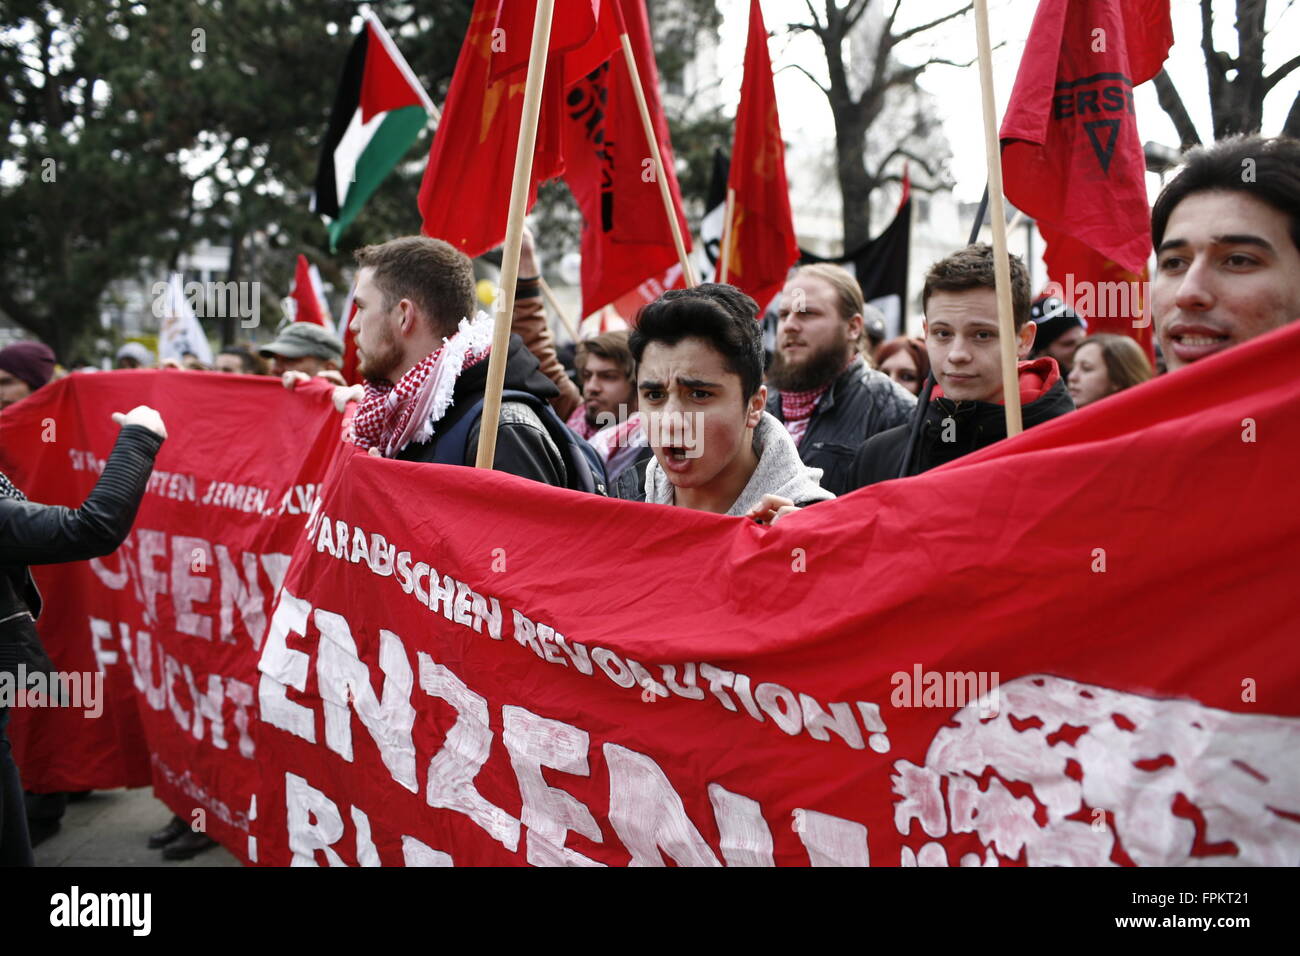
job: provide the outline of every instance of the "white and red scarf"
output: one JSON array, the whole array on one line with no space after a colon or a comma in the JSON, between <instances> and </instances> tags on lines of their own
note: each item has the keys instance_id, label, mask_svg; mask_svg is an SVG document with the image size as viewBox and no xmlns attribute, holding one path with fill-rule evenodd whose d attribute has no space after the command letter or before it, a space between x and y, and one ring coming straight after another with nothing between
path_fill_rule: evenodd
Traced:
<instances>
[{"instance_id":1,"label":"white and red scarf","mask_svg":"<svg viewBox=\"0 0 1300 956\"><path fill-rule=\"evenodd\" d=\"M812 414L821 398L832 387L828 384L819 388L801 392L784 391L780 393L783 418L787 429L798 447L809 425Z\"/></svg>"},{"instance_id":2,"label":"white and red scarf","mask_svg":"<svg viewBox=\"0 0 1300 956\"><path fill-rule=\"evenodd\" d=\"M493 330L493 319L481 311L473 321L463 319L454 335L405 373L395 385L384 382L366 381L364 396L357 409L353 422L354 442L364 448L378 447L384 458L392 458L410 443L427 441L433 436L435 427L450 406L456 382L462 372L485 359L490 353Z\"/></svg>"}]
</instances>

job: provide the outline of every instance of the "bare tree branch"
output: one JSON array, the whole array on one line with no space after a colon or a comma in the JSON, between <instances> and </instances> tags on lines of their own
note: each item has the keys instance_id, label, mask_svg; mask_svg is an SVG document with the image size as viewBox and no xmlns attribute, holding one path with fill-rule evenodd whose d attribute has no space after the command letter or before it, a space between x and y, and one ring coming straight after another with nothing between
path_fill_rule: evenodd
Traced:
<instances>
[{"instance_id":1,"label":"bare tree branch","mask_svg":"<svg viewBox=\"0 0 1300 956\"><path fill-rule=\"evenodd\" d=\"M774 72L779 73L789 69L796 69L805 75L820 90L826 95L830 95L829 89L824 86L805 68L798 64L789 64L779 68Z\"/></svg>"},{"instance_id":2,"label":"bare tree branch","mask_svg":"<svg viewBox=\"0 0 1300 956\"><path fill-rule=\"evenodd\" d=\"M884 27L884 34L892 34L894 24L901 7L902 0L895 0L893 7L887 17Z\"/></svg>"},{"instance_id":3,"label":"bare tree branch","mask_svg":"<svg viewBox=\"0 0 1300 956\"><path fill-rule=\"evenodd\" d=\"M1290 136L1290 137L1300 139L1300 93L1298 93L1292 105L1282 131L1283 135Z\"/></svg>"},{"instance_id":4,"label":"bare tree branch","mask_svg":"<svg viewBox=\"0 0 1300 956\"><path fill-rule=\"evenodd\" d=\"M871 0L850 0L849 4L845 7L843 14L846 29L851 29L862 16L870 5Z\"/></svg>"},{"instance_id":5,"label":"bare tree branch","mask_svg":"<svg viewBox=\"0 0 1300 956\"><path fill-rule=\"evenodd\" d=\"M922 25L906 30L901 33L893 35L891 45L896 45L913 37L936 27L943 23L965 14L973 9L973 2L957 10Z\"/></svg>"},{"instance_id":6,"label":"bare tree branch","mask_svg":"<svg viewBox=\"0 0 1300 956\"><path fill-rule=\"evenodd\" d=\"M1265 93L1269 92L1283 79L1292 72L1300 67L1300 54L1285 63L1271 74L1264 78L1264 89Z\"/></svg>"},{"instance_id":7,"label":"bare tree branch","mask_svg":"<svg viewBox=\"0 0 1300 956\"><path fill-rule=\"evenodd\" d=\"M1182 149L1201 144L1201 139L1172 80L1163 68L1153 79L1157 91L1159 104L1171 119L1180 138Z\"/></svg>"},{"instance_id":8,"label":"bare tree branch","mask_svg":"<svg viewBox=\"0 0 1300 956\"><path fill-rule=\"evenodd\" d=\"M897 158L905 158L921 167L931 178L936 174L930 162L908 148L902 147L894 147L878 165L872 179L878 183L888 181L885 175L885 170L889 163Z\"/></svg>"},{"instance_id":9,"label":"bare tree branch","mask_svg":"<svg viewBox=\"0 0 1300 956\"><path fill-rule=\"evenodd\" d=\"M811 1L812 0L805 0L805 4L808 10L814 25L814 31L820 35L820 31L826 26L818 19L817 12Z\"/></svg>"}]
</instances>

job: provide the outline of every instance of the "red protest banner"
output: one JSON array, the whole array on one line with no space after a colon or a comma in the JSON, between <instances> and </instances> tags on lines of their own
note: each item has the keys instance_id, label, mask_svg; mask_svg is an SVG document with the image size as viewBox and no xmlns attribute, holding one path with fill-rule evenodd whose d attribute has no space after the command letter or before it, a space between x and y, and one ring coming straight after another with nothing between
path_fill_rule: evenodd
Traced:
<instances>
[{"instance_id":1,"label":"red protest banner","mask_svg":"<svg viewBox=\"0 0 1300 956\"><path fill-rule=\"evenodd\" d=\"M305 386L306 394L288 393L277 379L167 371L76 374L44 387L0 417L0 468L35 501L78 507L92 488L119 431L109 415L144 403L159 410L169 430L131 533L117 553L94 561L32 568L45 600L37 631L60 672L99 680L102 693L76 707L13 708L10 732L26 788L40 793L154 784L162 797L189 820L192 808L204 808L212 835L232 845L245 843L249 803L262 784L257 758L257 654L275 596L339 435L339 420L324 385Z\"/></svg>"},{"instance_id":2,"label":"red protest banner","mask_svg":"<svg viewBox=\"0 0 1300 956\"><path fill-rule=\"evenodd\" d=\"M1300 531L1300 514L1275 505L1297 462L1300 326L1291 326L915 478L874 486L766 526L709 514L588 497L491 472L379 460L348 448L337 457L299 538L255 662L231 672L254 687L255 771L243 772L232 731L218 748L210 719L199 737L161 711L142 709L188 772L248 824L213 830L236 853L262 864L961 865L1289 863L1300 849L1300 667L1286 558ZM180 812L199 798L177 786L163 795ZM89 597L130 602L125 589ZM177 706L192 707L176 679Z\"/></svg>"}]
</instances>

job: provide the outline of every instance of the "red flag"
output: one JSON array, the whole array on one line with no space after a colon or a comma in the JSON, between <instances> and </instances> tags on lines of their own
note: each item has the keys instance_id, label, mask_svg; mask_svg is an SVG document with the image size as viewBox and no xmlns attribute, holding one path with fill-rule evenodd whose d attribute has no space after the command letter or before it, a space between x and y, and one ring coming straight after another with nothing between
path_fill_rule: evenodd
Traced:
<instances>
[{"instance_id":1,"label":"red flag","mask_svg":"<svg viewBox=\"0 0 1300 956\"><path fill-rule=\"evenodd\" d=\"M734 141L728 186L734 193L726 280L755 299L762 309L779 293L789 269L799 256L784 165L784 147L780 130L766 30L758 0L751 0L742 92L736 117Z\"/></svg>"},{"instance_id":2,"label":"red flag","mask_svg":"<svg viewBox=\"0 0 1300 956\"><path fill-rule=\"evenodd\" d=\"M678 259L636 103L629 69L621 52L581 78L567 90L564 145L565 179L585 218L582 239L582 309L588 315L670 268ZM659 82L643 0L623 0L602 10L602 23L621 21L630 41L682 235L689 251L689 233L682 207L668 128L658 94Z\"/></svg>"},{"instance_id":3,"label":"red flag","mask_svg":"<svg viewBox=\"0 0 1300 956\"><path fill-rule=\"evenodd\" d=\"M1046 243L1045 260L1051 277L1089 321L1091 330L1129 334L1150 349L1151 331L1138 320L1143 312L1140 291L1151 249L1149 206L1145 181L1145 161L1137 129L1133 89L1158 73L1173 41L1168 0L1041 0L1001 130L1004 189L1009 200L1037 221ZM1123 290L1100 283L1132 282ZM1091 290L1091 309L1081 294Z\"/></svg>"},{"instance_id":4,"label":"red flag","mask_svg":"<svg viewBox=\"0 0 1300 956\"><path fill-rule=\"evenodd\" d=\"M294 284L289 297L296 303L296 307L293 320L299 322L307 322L327 327L324 308L322 304L322 290L318 287L307 259L300 253L297 259Z\"/></svg>"},{"instance_id":5,"label":"red flag","mask_svg":"<svg viewBox=\"0 0 1300 956\"><path fill-rule=\"evenodd\" d=\"M536 3L513 0L508 4L494 0L476 1L418 196L424 234L447 240L472 258L502 243L507 225L511 179L521 122L526 68ZM527 205L534 204L538 185L564 171L561 144L566 59L587 69L612 54L616 37L608 28L598 31L595 0L560 0L556 5Z\"/></svg>"}]
</instances>

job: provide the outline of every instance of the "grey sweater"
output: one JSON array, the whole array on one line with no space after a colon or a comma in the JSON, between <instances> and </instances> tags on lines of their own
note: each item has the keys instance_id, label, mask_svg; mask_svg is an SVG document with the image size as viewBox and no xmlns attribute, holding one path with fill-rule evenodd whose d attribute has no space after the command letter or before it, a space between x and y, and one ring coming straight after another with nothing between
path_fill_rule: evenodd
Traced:
<instances>
[{"instance_id":1,"label":"grey sweater","mask_svg":"<svg viewBox=\"0 0 1300 956\"><path fill-rule=\"evenodd\" d=\"M758 457L758 464L741 494L725 514L742 517L761 501L764 494L774 494L790 499L801 507L820 501L832 499L834 495L819 486L822 470L804 465L793 441L785 427L771 414L765 412L754 432L754 449ZM646 472L644 489L646 502L669 505L674 504L674 487L656 459L651 457Z\"/></svg>"}]
</instances>

